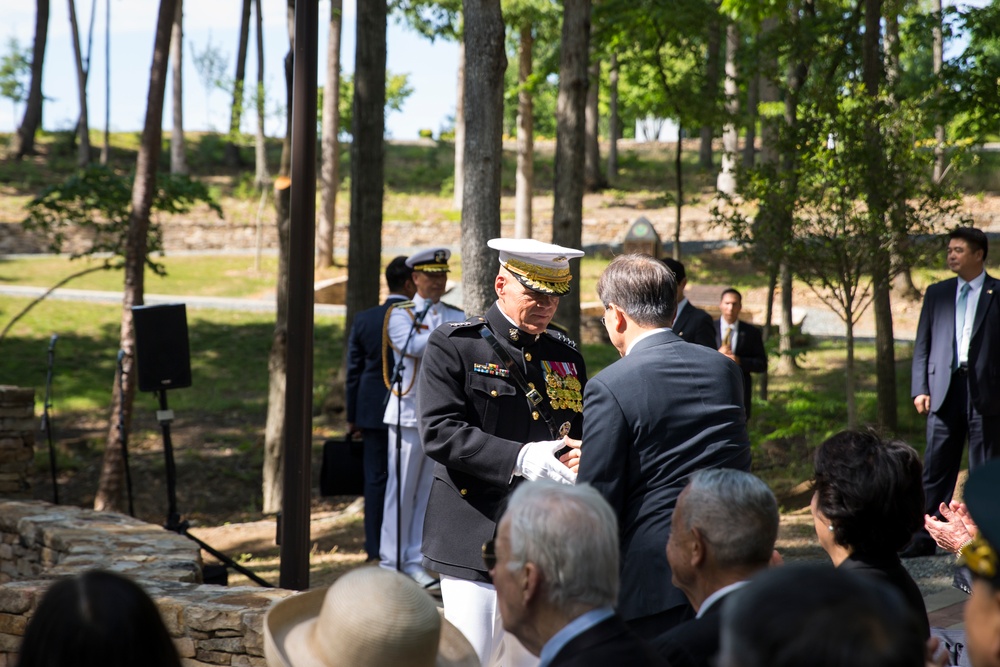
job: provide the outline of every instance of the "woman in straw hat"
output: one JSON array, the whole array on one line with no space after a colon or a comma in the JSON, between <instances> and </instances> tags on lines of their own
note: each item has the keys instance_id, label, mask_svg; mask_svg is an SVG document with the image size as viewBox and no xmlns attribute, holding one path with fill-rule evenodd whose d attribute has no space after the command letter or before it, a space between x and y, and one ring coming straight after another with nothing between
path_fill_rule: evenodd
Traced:
<instances>
[{"instance_id":1,"label":"woman in straw hat","mask_svg":"<svg viewBox=\"0 0 1000 667\"><path fill-rule=\"evenodd\" d=\"M395 571L378 568L360 568L344 575L330 588L305 592L279 601L267 613L264 623L265 653L269 667L478 667L478 660L472 646L452 624L442 618L432 598L409 578Z\"/></svg>"}]
</instances>

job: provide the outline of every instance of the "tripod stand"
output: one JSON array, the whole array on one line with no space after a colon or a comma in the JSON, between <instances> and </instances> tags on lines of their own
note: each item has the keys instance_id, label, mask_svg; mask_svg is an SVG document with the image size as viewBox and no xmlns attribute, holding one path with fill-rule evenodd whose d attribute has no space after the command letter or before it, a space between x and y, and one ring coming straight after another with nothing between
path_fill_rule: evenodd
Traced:
<instances>
[{"instance_id":1,"label":"tripod stand","mask_svg":"<svg viewBox=\"0 0 1000 667\"><path fill-rule=\"evenodd\" d=\"M54 367L54 355L55 345L58 338L57 334L52 334L48 351L48 364L45 388L45 394L41 424L41 429L47 439L49 454L51 476L53 488L53 503L59 505L59 495L57 469L57 460L52 431L50 411L52 407L51 396L51 390Z\"/></svg>"},{"instance_id":2,"label":"tripod stand","mask_svg":"<svg viewBox=\"0 0 1000 667\"><path fill-rule=\"evenodd\" d=\"M173 419L173 411L168 408L166 389L161 389L155 392L159 399L159 409L156 414L163 434L168 501L168 510L165 528L187 537L196 543L204 550L223 563L223 576L226 567L231 567L261 586L266 587L273 587L268 582L189 532L189 522L181 520L177 507L176 488L176 469L170 431L170 424Z\"/></svg>"}]
</instances>

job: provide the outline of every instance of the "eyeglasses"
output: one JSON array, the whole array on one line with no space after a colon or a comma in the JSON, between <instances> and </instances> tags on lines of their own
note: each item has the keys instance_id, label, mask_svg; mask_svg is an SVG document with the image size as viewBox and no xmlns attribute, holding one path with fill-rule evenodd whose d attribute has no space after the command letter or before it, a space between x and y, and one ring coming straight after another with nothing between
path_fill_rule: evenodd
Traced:
<instances>
[{"instance_id":1,"label":"eyeglasses","mask_svg":"<svg viewBox=\"0 0 1000 667\"><path fill-rule=\"evenodd\" d=\"M486 542L482 545L482 559L487 571L493 570L496 566L497 562L497 558L495 548L495 540L491 539Z\"/></svg>"},{"instance_id":2,"label":"eyeglasses","mask_svg":"<svg viewBox=\"0 0 1000 667\"><path fill-rule=\"evenodd\" d=\"M602 316L600 319L601 324L606 326L606 316ZM606 306L605 304L605 312L609 309L611 308L611 304L607 304Z\"/></svg>"}]
</instances>

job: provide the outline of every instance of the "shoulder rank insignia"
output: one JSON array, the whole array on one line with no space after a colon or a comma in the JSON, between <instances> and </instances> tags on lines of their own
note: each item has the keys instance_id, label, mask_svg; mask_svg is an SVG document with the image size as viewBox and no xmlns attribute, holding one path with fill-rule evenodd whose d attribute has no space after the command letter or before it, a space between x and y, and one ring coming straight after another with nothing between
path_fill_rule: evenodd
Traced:
<instances>
[{"instance_id":1,"label":"shoulder rank insignia","mask_svg":"<svg viewBox=\"0 0 1000 667\"><path fill-rule=\"evenodd\" d=\"M450 322L446 324L453 330L456 330L468 327L478 327L486 324L485 318L481 317L474 317L462 322Z\"/></svg>"},{"instance_id":2,"label":"shoulder rank insignia","mask_svg":"<svg viewBox=\"0 0 1000 667\"><path fill-rule=\"evenodd\" d=\"M577 349L577 345L575 341L566 335L555 329L546 329L544 332L554 339L574 349Z\"/></svg>"}]
</instances>

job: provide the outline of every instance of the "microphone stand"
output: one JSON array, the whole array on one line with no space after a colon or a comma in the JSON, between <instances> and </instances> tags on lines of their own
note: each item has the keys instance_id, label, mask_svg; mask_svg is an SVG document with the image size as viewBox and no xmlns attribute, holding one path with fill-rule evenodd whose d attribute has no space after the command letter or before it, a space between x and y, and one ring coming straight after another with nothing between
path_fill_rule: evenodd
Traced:
<instances>
[{"instance_id":1,"label":"microphone stand","mask_svg":"<svg viewBox=\"0 0 1000 667\"><path fill-rule=\"evenodd\" d=\"M159 398L159 409L156 413L157 420L160 424L163 437L168 500L168 511L167 518L164 528L185 536L192 540L204 550L223 563L222 568L231 567L262 587L274 587L269 583L247 568L243 566L194 535L188 530L190 523L185 520L181 520L177 506L176 485L176 469L170 429L170 424L173 420L174 415L168 406L167 389L160 389L154 392Z\"/></svg>"},{"instance_id":2,"label":"microphone stand","mask_svg":"<svg viewBox=\"0 0 1000 667\"><path fill-rule=\"evenodd\" d=\"M125 427L125 394L123 381L125 373L123 362L126 352L120 349L117 358L119 388L119 405L117 429L119 433L122 451L122 455L125 474L128 503L130 516L135 516L133 500L132 483L128 455L128 433Z\"/></svg>"},{"instance_id":3,"label":"microphone stand","mask_svg":"<svg viewBox=\"0 0 1000 667\"><path fill-rule=\"evenodd\" d=\"M401 410L403 373L406 354L413 337L419 329L422 322L433 304L429 299L424 309L416 315L412 323L405 342L400 352L400 357L395 363L390 384L390 390L387 394L383 406L383 413L393 396L393 387L395 387L395 397L398 402L396 421L395 446L396 453L395 462L395 470L397 490L396 495L396 519L397 523L396 538L396 570L402 572L401 553L401 493Z\"/></svg>"},{"instance_id":4,"label":"microphone stand","mask_svg":"<svg viewBox=\"0 0 1000 667\"><path fill-rule=\"evenodd\" d=\"M47 355L47 371L41 428L47 438L49 453L50 467L53 489L53 503L59 505L59 498L57 476L57 463L49 411L52 407L51 398L51 390L54 368L54 350L58 335L52 333Z\"/></svg>"}]
</instances>

